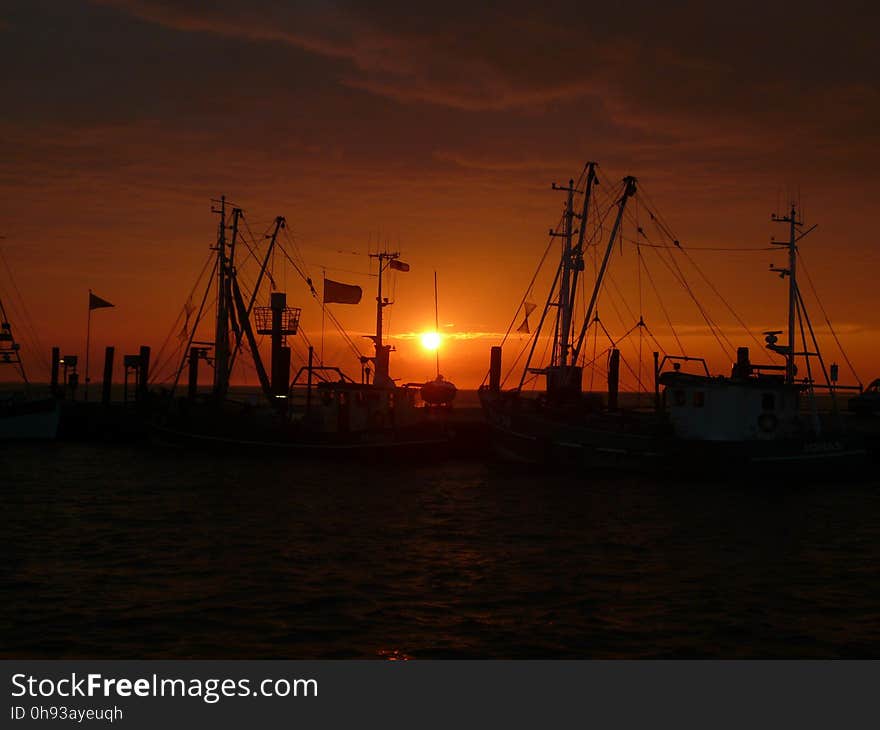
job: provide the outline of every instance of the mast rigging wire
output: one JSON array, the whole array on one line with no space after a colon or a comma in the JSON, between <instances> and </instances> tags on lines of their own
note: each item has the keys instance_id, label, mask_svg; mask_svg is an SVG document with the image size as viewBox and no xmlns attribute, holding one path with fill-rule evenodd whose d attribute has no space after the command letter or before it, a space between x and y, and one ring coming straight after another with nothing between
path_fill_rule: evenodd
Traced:
<instances>
[{"instance_id":1,"label":"mast rigging wire","mask_svg":"<svg viewBox=\"0 0 880 730\"><path fill-rule=\"evenodd\" d=\"M211 283L217 271L219 261L215 258L211 272L208 286L205 287L205 291L197 314L196 321L192 329L186 346L183 352L183 356L176 374L169 395L173 396L186 362L186 358L193 341L198 325L201 320L207 299L211 289Z\"/></svg>"},{"instance_id":2,"label":"mast rigging wire","mask_svg":"<svg viewBox=\"0 0 880 730\"><path fill-rule=\"evenodd\" d=\"M807 279L814 297L819 306L828 327L845 361L857 383L861 386L863 382L856 372L854 367L842 345L819 296L804 262L802 255L799 255L799 264Z\"/></svg>"},{"instance_id":3,"label":"mast rigging wire","mask_svg":"<svg viewBox=\"0 0 880 730\"><path fill-rule=\"evenodd\" d=\"M39 335L39 331L34 324L29 311L2 248L0 248L0 256L10 282L14 296L10 300L13 305L12 309L21 313L21 317L24 327L19 330L19 335L25 335L22 339L26 342L41 366L49 370L51 366L46 350ZM23 362L20 369L24 372ZM8 321L5 316L3 321Z\"/></svg>"},{"instance_id":4,"label":"mast rigging wire","mask_svg":"<svg viewBox=\"0 0 880 730\"><path fill-rule=\"evenodd\" d=\"M206 259L201 271L184 304L159 350L156 357L156 364L151 375L149 382L152 383L160 382L158 377L161 372L175 359L180 347L180 343L163 359L166 348L173 337L176 337L179 332L178 326L185 320L186 316L187 304L191 303L193 296L197 290L209 266L216 257L211 251ZM193 323L194 330L197 323Z\"/></svg>"}]
</instances>

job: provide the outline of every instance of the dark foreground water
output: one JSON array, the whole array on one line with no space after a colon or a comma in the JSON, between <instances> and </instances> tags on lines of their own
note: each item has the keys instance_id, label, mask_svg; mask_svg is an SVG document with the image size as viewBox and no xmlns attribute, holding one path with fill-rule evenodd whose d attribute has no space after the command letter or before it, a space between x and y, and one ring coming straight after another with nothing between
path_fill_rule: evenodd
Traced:
<instances>
[{"instance_id":1,"label":"dark foreground water","mask_svg":"<svg viewBox=\"0 0 880 730\"><path fill-rule=\"evenodd\" d=\"M876 483L803 486L669 483L634 477L584 479L523 473L476 462L366 465L192 454L159 447L52 446L0 447L2 564L0 568L0 655L5 657L278 658L595 657L880 657L880 486Z\"/></svg>"}]
</instances>

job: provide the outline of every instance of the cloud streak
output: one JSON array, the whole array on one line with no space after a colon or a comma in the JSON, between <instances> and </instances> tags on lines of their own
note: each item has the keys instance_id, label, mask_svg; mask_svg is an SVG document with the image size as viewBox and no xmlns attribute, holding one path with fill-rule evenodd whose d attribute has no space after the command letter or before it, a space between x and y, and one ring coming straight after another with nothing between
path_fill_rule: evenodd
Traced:
<instances>
[{"instance_id":1,"label":"cloud streak","mask_svg":"<svg viewBox=\"0 0 880 730\"><path fill-rule=\"evenodd\" d=\"M650 3L635 2L624 10L595 8L586 19L578 3L559 2L543 7L512 2L503 14L456 5L437 10L423 9L418 17L393 3L379 4L367 11L357 3L318 4L221 1L208 8L191 0L95 0L133 16L185 32L207 33L254 42L279 42L339 63L336 79L344 85L403 103L426 103L463 111L496 113L514 110L566 110L577 101L581 111L602 115L620 129L682 139L705 133L709 123L718 139L748 136L758 127L767 133L776 123L797 121L797 127L786 130L789 135L805 126L815 131L828 121L814 103L804 109L803 98L816 97L819 104L834 104L836 119L869 134L872 126L863 123L866 110L877 111L877 83L860 64L870 60L870 45L861 28L829 19L821 9L803 7L800 22L821 24L826 43L833 44L834 54L814 54L815 42L805 33L772 37L773 47L763 48L771 39L764 30L787 15L764 7L761 25L737 17L721 24L701 7L659 8ZM779 58L768 69L767 53ZM797 69L791 68L791 58L797 58Z\"/></svg>"}]
</instances>

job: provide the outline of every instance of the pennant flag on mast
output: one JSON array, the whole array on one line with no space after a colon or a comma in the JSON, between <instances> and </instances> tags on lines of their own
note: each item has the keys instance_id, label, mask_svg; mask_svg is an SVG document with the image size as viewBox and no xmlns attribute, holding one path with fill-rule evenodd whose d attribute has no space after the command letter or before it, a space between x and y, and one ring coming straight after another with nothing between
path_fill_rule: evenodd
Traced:
<instances>
[{"instance_id":1,"label":"pennant flag on mast","mask_svg":"<svg viewBox=\"0 0 880 730\"><path fill-rule=\"evenodd\" d=\"M389 263L389 268L403 272L408 272L410 269L410 264L400 261L396 259L392 259Z\"/></svg>"},{"instance_id":2,"label":"pennant flag on mast","mask_svg":"<svg viewBox=\"0 0 880 730\"><path fill-rule=\"evenodd\" d=\"M360 286L346 284L327 279L324 280L323 303L359 304L362 296L362 290Z\"/></svg>"},{"instance_id":3,"label":"pennant flag on mast","mask_svg":"<svg viewBox=\"0 0 880 730\"><path fill-rule=\"evenodd\" d=\"M524 319L520 326L517 328L517 332L525 334L530 334L530 330L528 318L531 313L535 310L536 306L534 303L526 302L524 304L524 310L525 314Z\"/></svg>"},{"instance_id":4,"label":"pennant flag on mast","mask_svg":"<svg viewBox=\"0 0 880 730\"><path fill-rule=\"evenodd\" d=\"M89 311L96 309L103 308L114 307L115 305L106 300L99 297L90 292L89 293Z\"/></svg>"},{"instance_id":5,"label":"pennant flag on mast","mask_svg":"<svg viewBox=\"0 0 880 730\"><path fill-rule=\"evenodd\" d=\"M96 309L105 308L111 308L115 306L110 302L93 294L89 288L89 300L86 337L85 378L85 383L84 398L88 402L88 391L90 379L89 375L90 353L91 312Z\"/></svg>"}]
</instances>

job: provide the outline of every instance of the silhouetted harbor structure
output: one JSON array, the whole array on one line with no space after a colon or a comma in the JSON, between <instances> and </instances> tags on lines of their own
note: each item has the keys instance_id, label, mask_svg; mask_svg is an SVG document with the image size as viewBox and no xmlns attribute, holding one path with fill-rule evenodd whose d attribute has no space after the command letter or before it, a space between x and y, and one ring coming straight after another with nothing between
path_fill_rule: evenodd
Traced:
<instances>
[{"instance_id":1,"label":"silhouetted harbor structure","mask_svg":"<svg viewBox=\"0 0 880 730\"><path fill-rule=\"evenodd\" d=\"M724 464L725 470L793 477L823 470L836 471L865 463L867 455L864 439L844 428L836 395L848 387L837 384L837 366L827 369L797 282L798 242L813 229L803 230L794 205L786 216L773 218L789 226L787 241L779 243L789 255L787 268L770 268L788 280L788 330L765 332L766 348L784 357L784 365L753 363L748 348L739 347L730 375L712 375L704 358L659 351L653 352L653 409L623 409L618 402L622 356L618 343L632 333L646 333L657 346L641 311L630 332L615 341L598 315L598 305L615 245L622 244L621 231L629 201L639 193L636 178L627 176L616 189L604 214L614 216L579 327L576 322L578 280L586 269L584 254L588 243L599 245L604 228L593 201L598 165L588 162L579 180L557 188L568 195L561 225L549 235L563 239L560 260L516 388L502 391L501 349L493 349L488 384L479 391L493 434L493 446L502 457L518 461L572 465L587 472L594 468L633 469L658 472L706 474ZM596 337L601 330L609 338L606 399L583 392L583 370L587 361L585 345L591 331ZM670 258L684 250L657 212L643 198L640 203L662 238L645 244L664 250ZM535 348L545 327L552 328L550 363L539 363ZM820 414L815 393L820 387L831 393L832 412ZM544 379L544 390L529 395L525 386L537 378ZM704 316L703 308L677 268L673 269ZM574 211L575 195L583 195L581 214ZM645 231L637 225L636 246L640 246ZM799 376L796 361L804 365L805 377ZM699 372L687 372L684 367L697 365ZM787 333L787 341L780 345L778 335ZM522 303L527 331L529 313ZM716 327L706 318L717 339Z\"/></svg>"},{"instance_id":2,"label":"silhouetted harbor structure","mask_svg":"<svg viewBox=\"0 0 880 730\"><path fill-rule=\"evenodd\" d=\"M244 263L236 258L236 249L242 245L244 211L221 198L215 211L220 217L213 269L162 412L157 413L152 425L159 436L193 444L236 444L240 446L310 452L427 450L450 443L453 437L446 410L426 406L419 397L422 383L397 385L390 375L391 346L384 341L383 310L392 304L383 293L383 278L388 270L405 272L410 269L397 252L379 252L371 255L377 265L376 324L372 355L363 355L327 308L327 303L358 304L362 296L360 287L325 280L323 298L319 298L312 281L279 239L287 227L283 216L276 219L251 290L245 292L238 272ZM266 298L266 282L274 287L273 262L276 256L290 263L305 284L308 294L318 300L354 352L361 367L360 381L351 377L340 366L322 362L300 328L301 308L288 306L287 293L271 290ZM229 398L230 378L237 357L247 352L260 382L261 398L256 402L236 402ZM216 305L212 340L195 340L210 289L215 291ZM291 339L302 333L307 354L305 362L291 379ZM198 396L199 365L203 362L213 366L213 388L209 397ZM257 335L268 335L271 343L268 363L263 361ZM177 385L185 369L188 375L186 397L176 397ZM259 306L258 301L268 298L268 306Z\"/></svg>"},{"instance_id":3,"label":"silhouetted harbor structure","mask_svg":"<svg viewBox=\"0 0 880 730\"><path fill-rule=\"evenodd\" d=\"M488 458L486 434L491 429L496 455L556 467L638 469L682 475L705 470L722 459L729 466L760 471L831 468L860 462L878 447L874 417L845 418L838 394L856 386L839 385L837 365L826 366L797 282L797 242L813 229L803 230L795 209L777 220L788 225L787 268L771 268L788 281L788 329L764 333L768 350L782 356L785 364L754 362L748 348L739 347L729 376L711 375L703 358L654 351L652 407L620 391L621 369L628 366L615 340L607 350L607 390L604 394L582 389L587 340L601 329L612 339L598 315L598 303L615 246L620 244L628 201L638 193L636 178L626 177L606 210L614 216L589 298L578 303L578 287L586 282L586 246L599 246L603 220L595 221L596 165L589 163L578 183L558 188L568 195L561 224L550 236L562 240L562 255L536 331L528 331L529 305L522 299L530 345L518 387L503 390L501 347L493 348L487 383L479 392L483 408L450 408L457 389L437 371L434 381L398 385L390 375L391 347L384 336L383 311L392 304L383 294L383 277L388 270L409 271L396 251L371 254L377 265L376 327L372 355L362 355L326 304L358 304L362 297L361 287L324 280L323 299L280 239L287 227L283 217L276 218L259 258L255 239L247 247L258 266L251 291L241 287L236 249L242 246L244 211L218 199L219 227L200 307L187 305L177 353L154 355L149 345L119 358L113 345L105 348L99 399L84 398L77 356L52 348L49 399L6 399L3 426L16 437L34 437L24 424L56 422L50 438L113 441L152 438L186 444L321 453L408 451L434 457L458 452ZM322 362L300 328L301 308L288 305L287 293L265 288L276 280L271 264L277 256L289 262L355 352L362 371L357 381L338 366ZM260 387L246 394L230 385L236 358L250 356ZM24 369L4 313L2 361ZM537 363L536 344L552 323L550 363ZM293 339L302 335L306 356L292 376ZM870 415L871 389L849 402L853 409ZM685 250L664 225L657 223L669 252ZM156 362L167 364L178 357L170 382L156 376ZM546 390L528 393L526 383L543 377ZM269 337L269 356L264 362L259 336ZM651 332L641 315L631 332ZM199 324L210 327L210 339L198 339ZM435 328L440 329L435 271ZM573 201L583 194L582 212L576 215ZM216 301L213 322L207 315L207 302ZM826 404L819 403L818 388L827 390ZM806 377L798 376L797 361L805 367ZM99 306L113 306L89 293ZM661 217L645 205L653 222ZM199 381L210 370L211 384ZM585 316L576 322L579 303Z\"/></svg>"}]
</instances>

